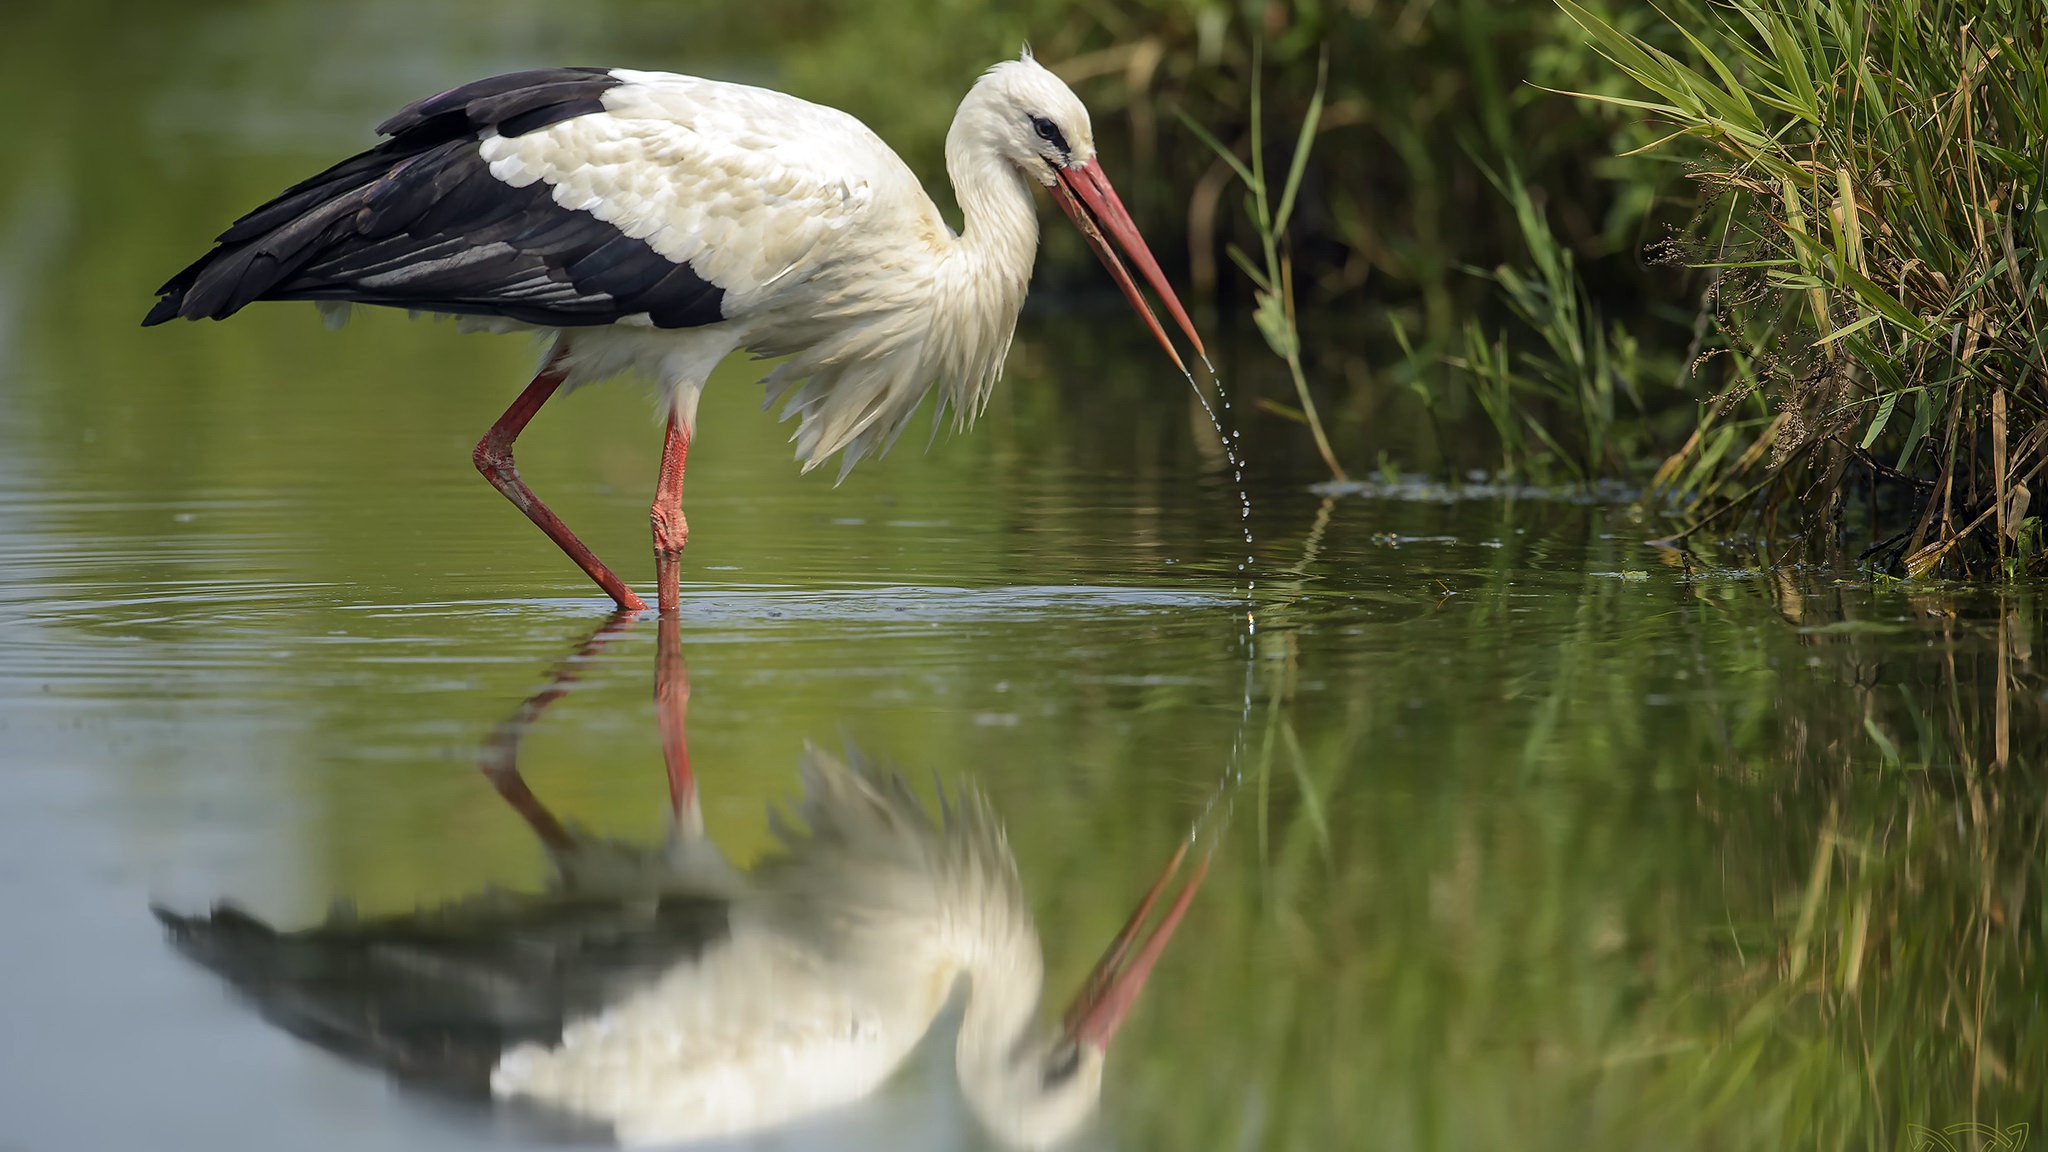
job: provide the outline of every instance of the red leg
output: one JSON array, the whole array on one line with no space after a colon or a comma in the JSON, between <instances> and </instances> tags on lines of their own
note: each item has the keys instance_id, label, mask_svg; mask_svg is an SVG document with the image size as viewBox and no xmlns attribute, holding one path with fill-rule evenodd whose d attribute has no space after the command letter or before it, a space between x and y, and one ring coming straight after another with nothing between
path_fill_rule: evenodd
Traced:
<instances>
[{"instance_id":1,"label":"red leg","mask_svg":"<svg viewBox=\"0 0 2048 1152\"><path fill-rule=\"evenodd\" d=\"M574 841L559 820L532 792L514 766L506 765L501 771L499 766L487 763L483 770L501 796L522 818L547 848L555 853L574 849Z\"/></svg>"},{"instance_id":2,"label":"red leg","mask_svg":"<svg viewBox=\"0 0 2048 1152\"><path fill-rule=\"evenodd\" d=\"M663 749L676 830L693 837L702 834L703 822L688 755L686 720L690 686L680 647L680 616L672 610L659 614L656 695Z\"/></svg>"},{"instance_id":3,"label":"red leg","mask_svg":"<svg viewBox=\"0 0 2048 1152\"><path fill-rule=\"evenodd\" d=\"M536 377L477 444L472 458L479 471L592 578L623 610L644 611L645 602L599 560L533 492L518 476L512 449L514 440L563 382L567 372L560 365L564 352L558 350Z\"/></svg>"},{"instance_id":4,"label":"red leg","mask_svg":"<svg viewBox=\"0 0 2048 1152\"><path fill-rule=\"evenodd\" d=\"M523 701L519 708L496 728L485 742L478 767L504 799L525 821L541 841L552 851L565 851L574 848L574 840L550 810L532 793L516 765L523 735L549 706L567 693L578 678L578 666L615 634L632 623L634 616L629 610L620 610L554 670L546 687Z\"/></svg>"},{"instance_id":5,"label":"red leg","mask_svg":"<svg viewBox=\"0 0 2048 1152\"><path fill-rule=\"evenodd\" d=\"M660 613L673 613L679 607L679 556L689 540L688 526L681 507L685 465L690 437L678 413L672 411L669 420L658 484L650 515L657 565L658 603Z\"/></svg>"}]
</instances>

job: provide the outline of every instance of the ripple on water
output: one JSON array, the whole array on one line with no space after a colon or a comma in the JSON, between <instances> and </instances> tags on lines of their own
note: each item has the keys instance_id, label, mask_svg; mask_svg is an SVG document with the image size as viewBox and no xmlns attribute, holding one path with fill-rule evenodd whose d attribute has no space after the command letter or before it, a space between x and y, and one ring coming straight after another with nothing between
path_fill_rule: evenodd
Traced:
<instances>
[{"instance_id":1,"label":"ripple on water","mask_svg":"<svg viewBox=\"0 0 2048 1152\"><path fill-rule=\"evenodd\" d=\"M1485 473L1475 473L1456 483L1414 474L1340 481L1326 481L1313 485L1310 490L1319 495L1349 497L1410 503L1449 504L1471 501L1496 501L1507 500L1578 504L1629 504L1642 497L1641 489L1605 478L1586 485L1531 485L1498 478Z\"/></svg>"}]
</instances>

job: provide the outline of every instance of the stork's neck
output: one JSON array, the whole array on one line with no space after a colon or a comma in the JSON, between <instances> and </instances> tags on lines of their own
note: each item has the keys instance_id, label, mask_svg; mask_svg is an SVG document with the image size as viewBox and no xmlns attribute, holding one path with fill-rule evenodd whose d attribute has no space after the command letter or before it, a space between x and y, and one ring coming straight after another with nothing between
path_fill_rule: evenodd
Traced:
<instances>
[{"instance_id":1,"label":"stork's neck","mask_svg":"<svg viewBox=\"0 0 2048 1152\"><path fill-rule=\"evenodd\" d=\"M980 955L967 968L969 996L956 1041L956 1069L960 1084L971 1103L985 1119L998 1120L1014 1101L1022 1061L1037 1034L1043 969L1035 939L1026 947Z\"/></svg>"},{"instance_id":2,"label":"stork's neck","mask_svg":"<svg viewBox=\"0 0 2048 1152\"><path fill-rule=\"evenodd\" d=\"M978 84L961 103L948 135L946 148L947 168L963 218L963 230L950 256L961 264L965 279L986 284L1020 307L1030 275L1038 240L1037 220L1029 179L1000 153L997 146L1003 127L998 110L984 87Z\"/></svg>"},{"instance_id":3,"label":"stork's neck","mask_svg":"<svg viewBox=\"0 0 2048 1152\"><path fill-rule=\"evenodd\" d=\"M940 257L927 284L926 358L918 371L939 377L941 404L952 409L957 428L977 415L1000 375L1029 282L1039 232L1028 179L997 149L1001 119L984 87L978 84L961 104L947 139L947 166L963 216L962 234L940 246Z\"/></svg>"},{"instance_id":4,"label":"stork's neck","mask_svg":"<svg viewBox=\"0 0 2048 1152\"><path fill-rule=\"evenodd\" d=\"M1009 1063L1020 1041L1030 1035L1037 1022L1044 975L1043 954L1007 842L984 797L970 787L960 790L946 815L940 839L928 849L938 931L936 937L947 968L967 978L968 997L958 1037L956 1056L963 1082L986 1077Z\"/></svg>"},{"instance_id":5,"label":"stork's neck","mask_svg":"<svg viewBox=\"0 0 2048 1152\"><path fill-rule=\"evenodd\" d=\"M974 1068L1006 1063L1015 1053L1020 1041L1027 1039L1037 1027L1042 985L1042 962L1034 941L1027 950L1019 948L1014 955L980 957L968 968L969 996L958 1037L956 1055L963 1074Z\"/></svg>"}]
</instances>

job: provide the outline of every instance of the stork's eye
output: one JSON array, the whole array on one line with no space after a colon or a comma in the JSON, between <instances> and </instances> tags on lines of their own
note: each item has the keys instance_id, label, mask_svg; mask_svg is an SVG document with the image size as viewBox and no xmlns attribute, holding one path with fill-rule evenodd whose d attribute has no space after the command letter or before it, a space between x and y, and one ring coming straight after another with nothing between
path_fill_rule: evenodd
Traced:
<instances>
[{"instance_id":1,"label":"stork's eye","mask_svg":"<svg viewBox=\"0 0 2048 1152\"><path fill-rule=\"evenodd\" d=\"M1064 156L1070 152L1069 146L1058 126L1047 117L1033 115L1031 119L1032 126L1039 137L1051 144Z\"/></svg>"},{"instance_id":2,"label":"stork's eye","mask_svg":"<svg viewBox=\"0 0 2048 1152\"><path fill-rule=\"evenodd\" d=\"M1081 1053L1079 1045L1071 1041L1067 1041L1054 1050L1050 1055L1043 1069L1043 1087L1048 1090L1056 1088L1073 1077L1079 1068Z\"/></svg>"}]
</instances>

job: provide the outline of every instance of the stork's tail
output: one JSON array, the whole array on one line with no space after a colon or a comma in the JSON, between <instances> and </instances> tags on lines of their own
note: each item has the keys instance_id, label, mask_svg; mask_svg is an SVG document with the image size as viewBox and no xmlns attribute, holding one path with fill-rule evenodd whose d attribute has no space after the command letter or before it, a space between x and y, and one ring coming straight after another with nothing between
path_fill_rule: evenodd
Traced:
<instances>
[{"instance_id":1,"label":"stork's tail","mask_svg":"<svg viewBox=\"0 0 2048 1152\"><path fill-rule=\"evenodd\" d=\"M504 1042L505 1022L448 1011L478 993L445 986L464 982L460 972L428 974L425 962L408 974L388 962L366 941L335 933L282 933L241 909L223 903L207 915L182 915L157 906L152 908L179 952L225 979L276 1025L320 1046L462 1096L487 1096L489 1075Z\"/></svg>"},{"instance_id":2,"label":"stork's tail","mask_svg":"<svg viewBox=\"0 0 2048 1152\"><path fill-rule=\"evenodd\" d=\"M175 319L222 319L293 278L317 253L332 226L362 208L376 183L390 173L394 160L404 156L389 143L341 162L291 188L235 222L216 239L216 246L170 279L156 291L160 298L142 321L145 328Z\"/></svg>"},{"instance_id":3,"label":"stork's tail","mask_svg":"<svg viewBox=\"0 0 2048 1152\"><path fill-rule=\"evenodd\" d=\"M409 1082L457 1096L487 1096L491 1072L504 1050L524 1042L556 1043L567 1020L600 1010L727 935L725 903L688 894L593 895L556 893L528 896L494 890L457 903L405 915L359 919L343 913L314 928L282 933L233 905L218 905L210 915L182 915L155 907L176 949L222 977L276 1025L341 1055L390 1070Z\"/></svg>"}]
</instances>

